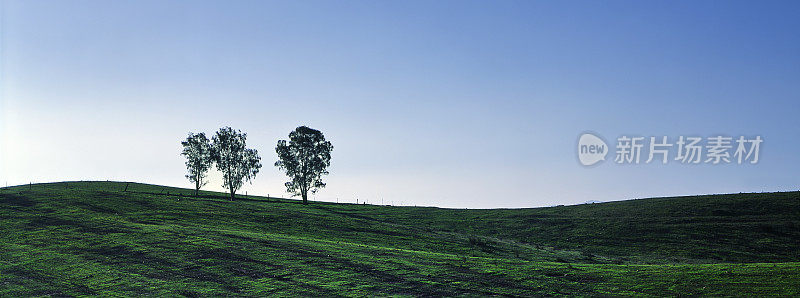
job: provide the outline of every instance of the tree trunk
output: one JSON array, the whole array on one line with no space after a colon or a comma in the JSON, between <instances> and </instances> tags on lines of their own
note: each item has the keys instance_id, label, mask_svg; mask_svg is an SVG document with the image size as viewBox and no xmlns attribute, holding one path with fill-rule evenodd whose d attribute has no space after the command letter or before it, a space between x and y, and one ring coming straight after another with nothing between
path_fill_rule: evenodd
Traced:
<instances>
[{"instance_id":1,"label":"tree trunk","mask_svg":"<svg viewBox=\"0 0 800 298\"><path fill-rule=\"evenodd\" d=\"M303 204L307 204L307 193L306 191L302 191Z\"/></svg>"},{"instance_id":2,"label":"tree trunk","mask_svg":"<svg viewBox=\"0 0 800 298\"><path fill-rule=\"evenodd\" d=\"M196 184L195 197L199 196L198 195L199 190L200 186L200 184L199 179L196 179Z\"/></svg>"},{"instance_id":3,"label":"tree trunk","mask_svg":"<svg viewBox=\"0 0 800 298\"><path fill-rule=\"evenodd\" d=\"M235 192L232 188L230 191L230 200L232 201L234 200Z\"/></svg>"}]
</instances>

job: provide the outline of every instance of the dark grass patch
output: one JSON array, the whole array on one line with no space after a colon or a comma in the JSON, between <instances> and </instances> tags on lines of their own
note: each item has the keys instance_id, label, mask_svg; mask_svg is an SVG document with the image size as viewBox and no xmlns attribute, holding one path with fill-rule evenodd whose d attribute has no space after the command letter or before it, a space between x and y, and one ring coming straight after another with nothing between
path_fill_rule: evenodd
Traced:
<instances>
[{"instance_id":1,"label":"dark grass patch","mask_svg":"<svg viewBox=\"0 0 800 298\"><path fill-rule=\"evenodd\" d=\"M152 225L161 225L165 223L163 220L154 220L144 219L134 218L130 218L126 220L133 223Z\"/></svg>"},{"instance_id":2,"label":"dark grass patch","mask_svg":"<svg viewBox=\"0 0 800 298\"><path fill-rule=\"evenodd\" d=\"M458 274L460 276L452 276L446 279L442 277L434 277L444 282L451 280L458 280L465 279L472 280L479 285L487 289L494 288L500 288L512 292L526 292L531 290L530 288L525 286L518 280L514 279L510 279L502 274L484 272L475 270L465 265L448 263L445 267L448 271ZM483 290L478 290L479 293L485 295L500 295L509 296L508 294L504 294Z\"/></svg>"},{"instance_id":3,"label":"dark grass patch","mask_svg":"<svg viewBox=\"0 0 800 298\"><path fill-rule=\"evenodd\" d=\"M224 276L208 270L203 266L196 265L191 262L184 263L178 262L149 253L135 250L125 246L118 245L116 246L107 246L88 248L74 248L65 250L72 254L77 255L85 259L108 265L118 265L122 270L141 275L150 278L171 281L178 281L182 279L188 279L219 284L222 288L232 292L239 292L240 289L231 283L230 279ZM139 264L145 266L144 268L130 266L130 264Z\"/></svg>"},{"instance_id":4,"label":"dark grass patch","mask_svg":"<svg viewBox=\"0 0 800 298\"><path fill-rule=\"evenodd\" d=\"M93 234L131 233L140 230L138 227L125 226L119 225L110 225L106 224L102 225L89 225L89 223L85 221L80 221L53 216L41 215L33 218L25 225L25 229L30 230L35 230L49 228L74 229L79 232Z\"/></svg>"},{"instance_id":5,"label":"dark grass patch","mask_svg":"<svg viewBox=\"0 0 800 298\"><path fill-rule=\"evenodd\" d=\"M27 197L28 196L23 196L18 194L10 193L0 193L0 204L11 206L20 207L32 207L38 204L38 202Z\"/></svg>"},{"instance_id":6,"label":"dark grass patch","mask_svg":"<svg viewBox=\"0 0 800 298\"><path fill-rule=\"evenodd\" d=\"M318 204L314 204L313 207L314 208L327 211L328 212L342 216L358 219L369 221L377 222L381 222L376 219L372 217L363 215L346 212L342 212L328 207L323 205Z\"/></svg>"},{"instance_id":7,"label":"dark grass patch","mask_svg":"<svg viewBox=\"0 0 800 298\"><path fill-rule=\"evenodd\" d=\"M107 207L97 204L93 204L82 202L73 202L74 205L90 211L101 213L109 214L118 213L118 210L113 208Z\"/></svg>"},{"instance_id":8,"label":"dark grass patch","mask_svg":"<svg viewBox=\"0 0 800 298\"><path fill-rule=\"evenodd\" d=\"M363 277L362 282L366 279L371 280L369 283L377 285L391 285L391 290L381 291L385 294L394 294L425 293L426 296L451 296L461 291L459 290L446 287L432 285L391 273L375 266L360 262L356 262L350 259L341 257L336 253L332 252L315 251L312 249L291 245L274 241L260 240L258 243L273 250L285 252L294 256L295 260L308 264L315 267L324 268L338 271L351 272Z\"/></svg>"},{"instance_id":9,"label":"dark grass patch","mask_svg":"<svg viewBox=\"0 0 800 298\"><path fill-rule=\"evenodd\" d=\"M28 226L32 229L51 227L65 227L86 228L84 225L76 221L52 216L37 216L29 221Z\"/></svg>"},{"instance_id":10,"label":"dark grass patch","mask_svg":"<svg viewBox=\"0 0 800 298\"><path fill-rule=\"evenodd\" d=\"M406 232L386 229L378 229L363 227L355 227L352 226L348 227L343 227L338 230L348 232L384 235L388 236L409 237L415 236L415 234L410 233Z\"/></svg>"},{"instance_id":11,"label":"dark grass patch","mask_svg":"<svg viewBox=\"0 0 800 298\"><path fill-rule=\"evenodd\" d=\"M242 276L254 279L267 278L278 280L290 284L295 287L299 287L312 293L320 293L331 292L328 290L318 286L295 281L290 274L279 274L274 272L284 272L288 267L285 265L272 263L248 257L246 252L231 248L213 248L209 249L197 249L188 253L199 264L203 266L218 266L222 268L227 272L235 276ZM253 240L251 238L237 237L241 239Z\"/></svg>"},{"instance_id":12,"label":"dark grass patch","mask_svg":"<svg viewBox=\"0 0 800 298\"><path fill-rule=\"evenodd\" d=\"M43 289L37 289L32 292L31 295L36 296L48 296L67 297L72 295L68 295L64 292L65 288L69 288L69 292L75 292L81 295L92 295L96 293L93 290L85 285L72 283L67 286L58 277L50 275L37 271L28 269L23 265L17 265L1 270L2 274L9 274L15 276L19 280L29 283L31 282L43 285Z\"/></svg>"}]
</instances>

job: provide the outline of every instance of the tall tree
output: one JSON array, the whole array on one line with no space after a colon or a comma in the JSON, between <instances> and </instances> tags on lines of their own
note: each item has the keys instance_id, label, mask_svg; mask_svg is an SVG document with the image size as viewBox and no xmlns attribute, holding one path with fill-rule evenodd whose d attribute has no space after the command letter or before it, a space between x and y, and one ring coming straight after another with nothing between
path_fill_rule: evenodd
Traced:
<instances>
[{"instance_id":1,"label":"tall tree","mask_svg":"<svg viewBox=\"0 0 800 298\"><path fill-rule=\"evenodd\" d=\"M187 161L185 163L189 172L186 176L189 180L195 183L195 196L197 196L200 188L206 184L206 174L212 163L212 150L208 140L204 133L194 134L189 132L187 139L181 142L183 148L182 155L186 157Z\"/></svg>"},{"instance_id":2,"label":"tall tree","mask_svg":"<svg viewBox=\"0 0 800 298\"><path fill-rule=\"evenodd\" d=\"M254 179L262 165L256 149L246 149L246 133L227 127L223 127L213 137L212 152L213 159L216 163L217 169L223 173L223 187L229 190L231 201L235 196L235 192L242 186L244 182Z\"/></svg>"},{"instance_id":3,"label":"tall tree","mask_svg":"<svg viewBox=\"0 0 800 298\"><path fill-rule=\"evenodd\" d=\"M327 186L322 181L322 175L326 175L330 173L325 169L330 165L331 153L333 147L330 142L325 140L323 133L317 130L304 126L300 126L289 134L289 141L279 139L276 149L279 159L275 164L278 168L282 169L291 180L285 183L288 192L293 194L302 196L303 203L307 204L308 191L315 193L318 189Z\"/></svg>"}]
</instances>

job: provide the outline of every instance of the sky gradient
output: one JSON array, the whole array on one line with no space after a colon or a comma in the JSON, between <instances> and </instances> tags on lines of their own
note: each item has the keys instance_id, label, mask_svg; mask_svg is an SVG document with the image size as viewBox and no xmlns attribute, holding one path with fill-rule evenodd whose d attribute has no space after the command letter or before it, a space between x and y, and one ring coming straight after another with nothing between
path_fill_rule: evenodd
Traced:
<instances>
[{"instance_id":1,"label":"sky gradient","mask_svg":"<svg viewBox=\"0 0 800 298\"><path fill-rule=\"evenodd\" d=\"M259 150L264 166L252 184L245 184L240 193L285 196L285 176L274 166L276 142L300 124L321 130L334 145L328 185L314 197L325 201L386 203L466 208L532 207L659 196L797 190L800 182L800 1L783 1L191 1L2 1L0 33L0 182L9 185L70 180L115 180L190 187L179 142L191 131L212 134L223 125L248 132L248 146ZM576 138L590 130L611 141L622 135L659 136L759 135L764 139L758 165L615 164L608 161L590 168L581 166L576 156ZM214 173L206 189L222 190L219 173Z\"/></svg>"}]
</instances>

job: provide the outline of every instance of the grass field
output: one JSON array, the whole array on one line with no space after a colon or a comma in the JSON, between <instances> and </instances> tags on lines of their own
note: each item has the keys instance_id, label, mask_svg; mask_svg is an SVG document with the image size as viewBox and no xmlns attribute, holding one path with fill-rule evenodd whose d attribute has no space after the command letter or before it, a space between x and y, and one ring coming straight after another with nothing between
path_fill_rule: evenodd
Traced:
<instances>
[{"instance_id":1,"label":"grass field","mask_svg":"<svg viewBox=\"0 0 800 298\"><path fill-rule=\"evenodd\" d=\"M96 295L232 295L253 296L268 294L317 296L462 295L482 296L601 295L761 295L800 296L800 193L794 192L643 199L599 204L545 208L474 210L319 203L303 205L294 200L243 196L230 203L224 193L204 192L197 198L191 197L193 190L120 182L67 182L9 187L0 190L0 296L41 295L67 296Z\"/></svg>"}]
</instances>

